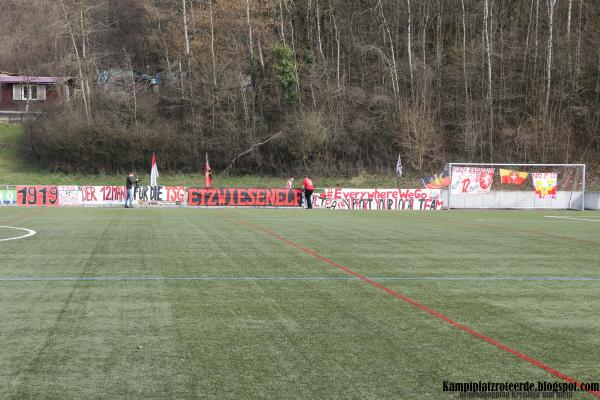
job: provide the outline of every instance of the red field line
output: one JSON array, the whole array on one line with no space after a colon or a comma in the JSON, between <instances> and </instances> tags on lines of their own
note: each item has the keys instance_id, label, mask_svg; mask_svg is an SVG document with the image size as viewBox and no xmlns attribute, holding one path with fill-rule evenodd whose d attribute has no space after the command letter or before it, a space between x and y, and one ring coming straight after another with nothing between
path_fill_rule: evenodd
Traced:
<instances>
[{"instance_id":1,"label":"red field line","mask_svg":"<svg viewBox=\"0 0 600 400\"><path fill-rule=\"evenodd\" d=\"M599 398L600 398L600 391L593 391L586 388L584 383L573 378L553 368L542 362L519 351L505 345L460 323L455 321L441 313L418 302L362 275L328 258L321 255L314 251L261 226L237 219L236 222L243 224L261 232L265 233L300 250L305 253L325 262L330 265L369 284L430 314L450 324L455 327L472 335L539 368L567 382L575 385L579 388Z\"/></svg>"}]
</instances>

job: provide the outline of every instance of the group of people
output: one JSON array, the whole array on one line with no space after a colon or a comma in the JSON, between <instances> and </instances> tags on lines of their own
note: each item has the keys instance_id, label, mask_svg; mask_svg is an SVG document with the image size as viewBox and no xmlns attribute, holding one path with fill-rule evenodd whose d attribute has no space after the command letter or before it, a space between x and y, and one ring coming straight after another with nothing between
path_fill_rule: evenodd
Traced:
<instances>
[{"instance_id":1,"label":"group of people","mask_svg":"<svg viewBox=\"0 0 600 400\"><path fill-rule=\"evenodd\" d=\"M314 186L311 178L307 174L303 180L302 185L303 193L306 204L306 209L312 209L312 197ZM292 189L293 185L294 177L290 176L287 182L286 187L288 189Z\"/></svg>"}]
</instances>

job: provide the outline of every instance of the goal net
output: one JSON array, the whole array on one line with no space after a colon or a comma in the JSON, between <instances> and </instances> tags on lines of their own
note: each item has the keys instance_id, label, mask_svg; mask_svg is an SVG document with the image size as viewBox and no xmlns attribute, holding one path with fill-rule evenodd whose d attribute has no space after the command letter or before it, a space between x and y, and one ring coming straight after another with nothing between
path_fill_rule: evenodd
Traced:
<instances>
[{"instance_id":1,"label":"goal net","mask_svg":"<svg viewBox=\"0 0 600 400\"><path fill-rule=\"evenodd\" d=\"M447 191L447 209L456 208L509 209L564 209L583 210L585 203L586 173L584 164L544 164L448 163L446 171L449 177L450 184Z\"/></svg>"}]
</instances>

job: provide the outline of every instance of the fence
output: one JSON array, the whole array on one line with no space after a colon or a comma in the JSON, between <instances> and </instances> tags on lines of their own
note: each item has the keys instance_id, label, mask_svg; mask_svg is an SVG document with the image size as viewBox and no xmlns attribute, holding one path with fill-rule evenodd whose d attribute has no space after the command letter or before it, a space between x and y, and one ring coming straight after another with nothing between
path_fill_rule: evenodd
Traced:
<instances>
[{"instance_id":1,"label":"fence","mask_svg":"<svg viewBox=\"0 0 600 400\"><path fill-rule=\"evenodd\" d=\"M445 190L439 192L423 189L344 189L338 188L315 192L313 196L315 208L326 208L368 210L437 210L446 208L450 199L451 209L575 209L600 210L600 192L585 192L585 198L582 192L558 191L554 199L539 199L532 191L499 191L476 194L450 194ZM301 190L241 188L217 188L208 190L203 188L190 188L182 186L138 186L134 192L134 199L138 204L164 206L203 206L300 207ZM0 185L0 206L81 206L110 207L123 206L126 195L124 186L14 185ZM398 191L398 198L392 197L393 191Z\"/></svg>"}]
</instances>

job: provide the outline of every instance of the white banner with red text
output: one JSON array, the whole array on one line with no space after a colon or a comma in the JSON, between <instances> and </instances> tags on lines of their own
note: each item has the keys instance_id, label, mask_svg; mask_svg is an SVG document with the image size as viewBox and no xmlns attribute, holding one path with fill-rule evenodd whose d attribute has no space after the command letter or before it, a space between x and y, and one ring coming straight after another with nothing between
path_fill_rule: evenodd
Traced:
<instances>
[{"instance_id":1,"label":"white banner with red text","mask_svg":"<svg viewBox=\"0 0 600 400\"><path fill-rule=\"evenodd\" d=\"M317 194L313 194L313 208L320 208L354 210L439 210L444 208L444 201L441 194L441 189L382 189L378 188L372 189L325 188L322 193Z\"/></svg>"}]
</instances>

